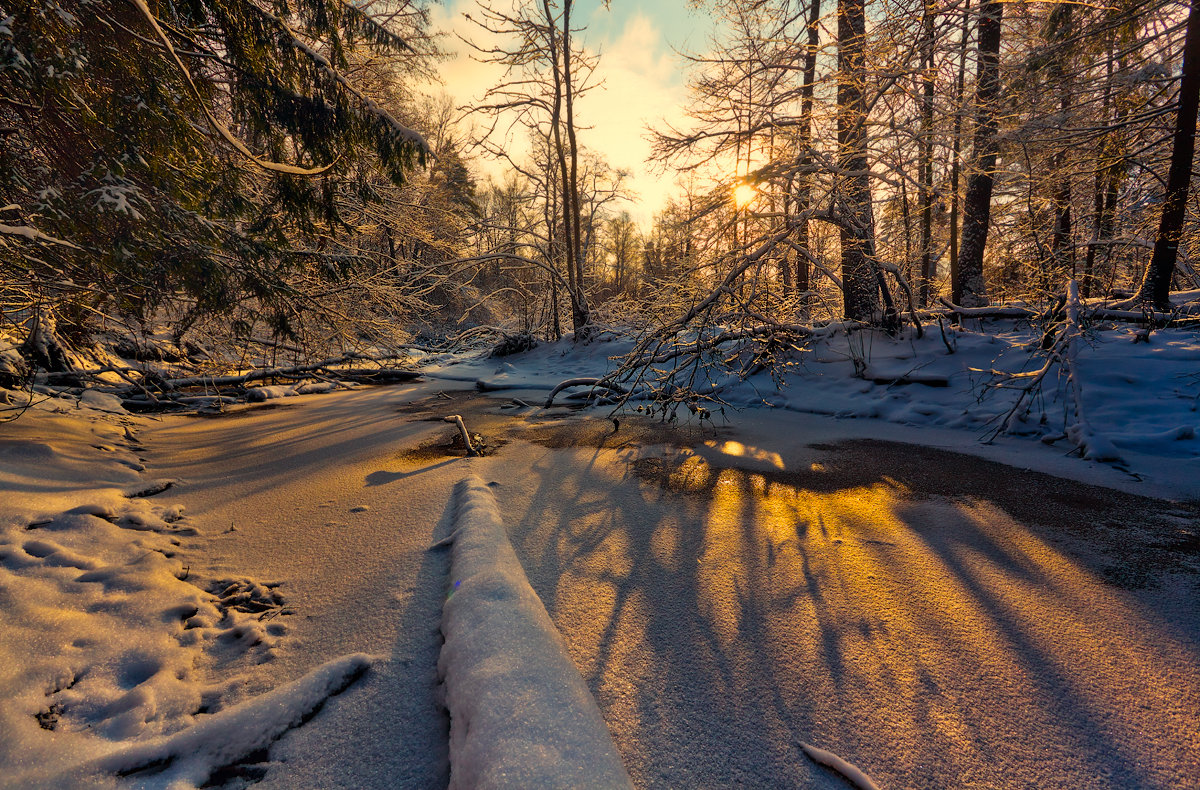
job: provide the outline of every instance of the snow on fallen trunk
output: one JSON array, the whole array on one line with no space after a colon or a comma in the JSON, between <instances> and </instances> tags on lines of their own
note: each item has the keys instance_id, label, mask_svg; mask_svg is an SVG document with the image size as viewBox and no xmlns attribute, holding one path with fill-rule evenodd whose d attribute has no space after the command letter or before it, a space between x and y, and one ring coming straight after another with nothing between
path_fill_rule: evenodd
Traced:
<instances>
[{"instance_id":1,"label":"snow on fallen trunk","mask_svg":"<svg viewBox=\"0 0 1200 790\"><path fill-rule=\"evenodd\" d=\"M128 776L135 775L144 780L153 775L155 785L176 788L202 787L221 769L234 765L270 745L285 733L309 720L329 698L342 692L364 673L371 663L368 656L353 654L326 663L299 679L228 709L203 718L197 723L170 736L131 746L105 756L86 766L62 786L99 774Z\"/></svg>"},{"instance_id":2,"label":"snow on fallen trunk","mask_svg":"<svg viewBox=\"0 0 1200 790\"><path fill-rule=\"evenodd\" d=\"M505 532L494 497L478 476L462 480L454 491L454 530L451 536L451 585L441 621L445 641L438 664L451 721L450 744L451 788L631 788L631 784L606 725L588 689L569 656L566 646L528 581Z\"/></svg>"}]
</instances>

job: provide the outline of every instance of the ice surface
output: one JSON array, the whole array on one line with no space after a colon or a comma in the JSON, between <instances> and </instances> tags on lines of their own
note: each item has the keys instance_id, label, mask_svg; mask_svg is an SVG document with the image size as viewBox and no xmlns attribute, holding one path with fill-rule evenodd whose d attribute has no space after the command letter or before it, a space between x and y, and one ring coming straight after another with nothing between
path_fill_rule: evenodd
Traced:
<instances>
[{"instance_id":1,"label":"ice surface","mask_svg":"<svg viewBox=\"0 0 1200 790\"><path fill-rule=\"evenodd\" d=\"M776 409L831 416L843 420L871 420L921 428L952 429L962 451L980 453L984 443L1009 440L994 433L1015 403L1024 380L1007 378L1038 369L1045 359L1036 352L1041 336L1037 329L1016 321L965 321L962 327L929 325L921 339L908 327L895 337L877 331L825 332L787 360L775 379L766 371L745 378L711 369L712 392L725 404L726 415L716 415L718 424L736 410ZM1012 435L1027 437L1021 453L1060 468L1053 460L1067 453L1082 455L1070 476L1083 476L1105 486L1136 482L1148 494L1188 498L1200 497L1200 335L1189 329L1156 330L1142 343L1136 327L1117 325L1098 330L1086 329L1079 339L1072 366L1079 380L1084 424L1078 424L1068 379L1055 366L1040 392L1023 406L1011 423ZM624 337L577 345L568 339L503 359L431 356L423 370L436 380L476 383L481 389L548 390L570 378L604 376L633 342ZM922 442L919 432L909 432L905 441ZM1103 467L1115 465L1120 475L1111 475Z\"/></svg>"}]
</instances>

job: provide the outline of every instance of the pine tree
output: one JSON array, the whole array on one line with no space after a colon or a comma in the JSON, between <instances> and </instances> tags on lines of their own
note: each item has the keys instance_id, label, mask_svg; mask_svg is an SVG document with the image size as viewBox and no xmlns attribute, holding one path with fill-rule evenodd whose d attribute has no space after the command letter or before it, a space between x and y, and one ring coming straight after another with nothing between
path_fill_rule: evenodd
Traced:
<instances>
[{"instance_id":1,"label":"pine tree","mask_svg":"<svg viewBox=\"0 0 1200 790\"><path fill-rule=\"evenodd\" d=\"M386 24L346 0L303 0L285 5L254 0L18 0L7 4L0 18L0 203L6 206L0 240L6 247L0 268L7 307L38 304L56 308L68 324L82 325L90 314L113 307L138 317L177 297L198 311L221 311L251 299L278 331L286 331L300 307L289 292L287 272L312 263L303 243L316 229L347 229L337 196L348 189L368 200L376 197L371 178L380 171L396 185L426 156L423 137L397 120L347 73L367 53L392 58L398 71L426 68L431 50L423 12L403 3Z\"/></svg>"}]
</instances>

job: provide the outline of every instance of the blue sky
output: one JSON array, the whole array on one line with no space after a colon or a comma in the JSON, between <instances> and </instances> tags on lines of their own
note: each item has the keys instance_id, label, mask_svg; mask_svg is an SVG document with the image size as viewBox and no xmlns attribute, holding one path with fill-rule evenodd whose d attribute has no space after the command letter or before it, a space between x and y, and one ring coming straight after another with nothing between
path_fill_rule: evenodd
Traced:
<instances>
[{"instance_id":1,"label":"blue sky","mask_svg":"<svg viewBox=\"0 0 1200 790\"><path fill-rule=\"evenodd\" d=\"M686 0L643 0L637 3L626 0L614 0L606 11L599 0L586 0L577 6L578 10L588 14L588 39L597 36L600 41L616 40L632 19L638 15L649 18L662 33L663 46L686 50L705 47L707 33L711 26L711 19L709 15L691 7Z\"/></svg>"}]
</instances>

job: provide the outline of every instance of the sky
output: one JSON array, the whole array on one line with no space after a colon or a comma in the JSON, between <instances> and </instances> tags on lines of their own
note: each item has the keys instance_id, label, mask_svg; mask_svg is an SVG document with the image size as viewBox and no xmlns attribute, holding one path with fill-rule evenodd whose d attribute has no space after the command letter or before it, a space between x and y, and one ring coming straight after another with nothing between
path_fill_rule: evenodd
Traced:
<instances>
[{"instance_id":1,"label":"sky","mask_svg":"<svg viewBox=\"0 0 1200 790\"><path fill-rule=\"evenodd\" d=\"M608 10L597 0L583 0L576 5L574 17L587 25L582 38L589 50L600 55L595 81L602 83L579 101L577 108L581 145L601 153L611 166L630 172L626 184L636 196L635 201L623 207L647 230L653 216L674 191L673 176L658 172L646 161L651 151L647 126L682 122L687 96L684 61L678 51L704 51L711 22L707 14L689 7L687 0L614 0ZM444 44L454 56L440 68L446 90L461 106L481 97L502 75L501 69L472 60L467 47L451 35ZM435 28L477 38L480 30L463 16L476 8L476 0L448 0L431 8ZM498 163L478 161L480 171L499 180L506 169Z\"/></svg>"}]
</instances>

